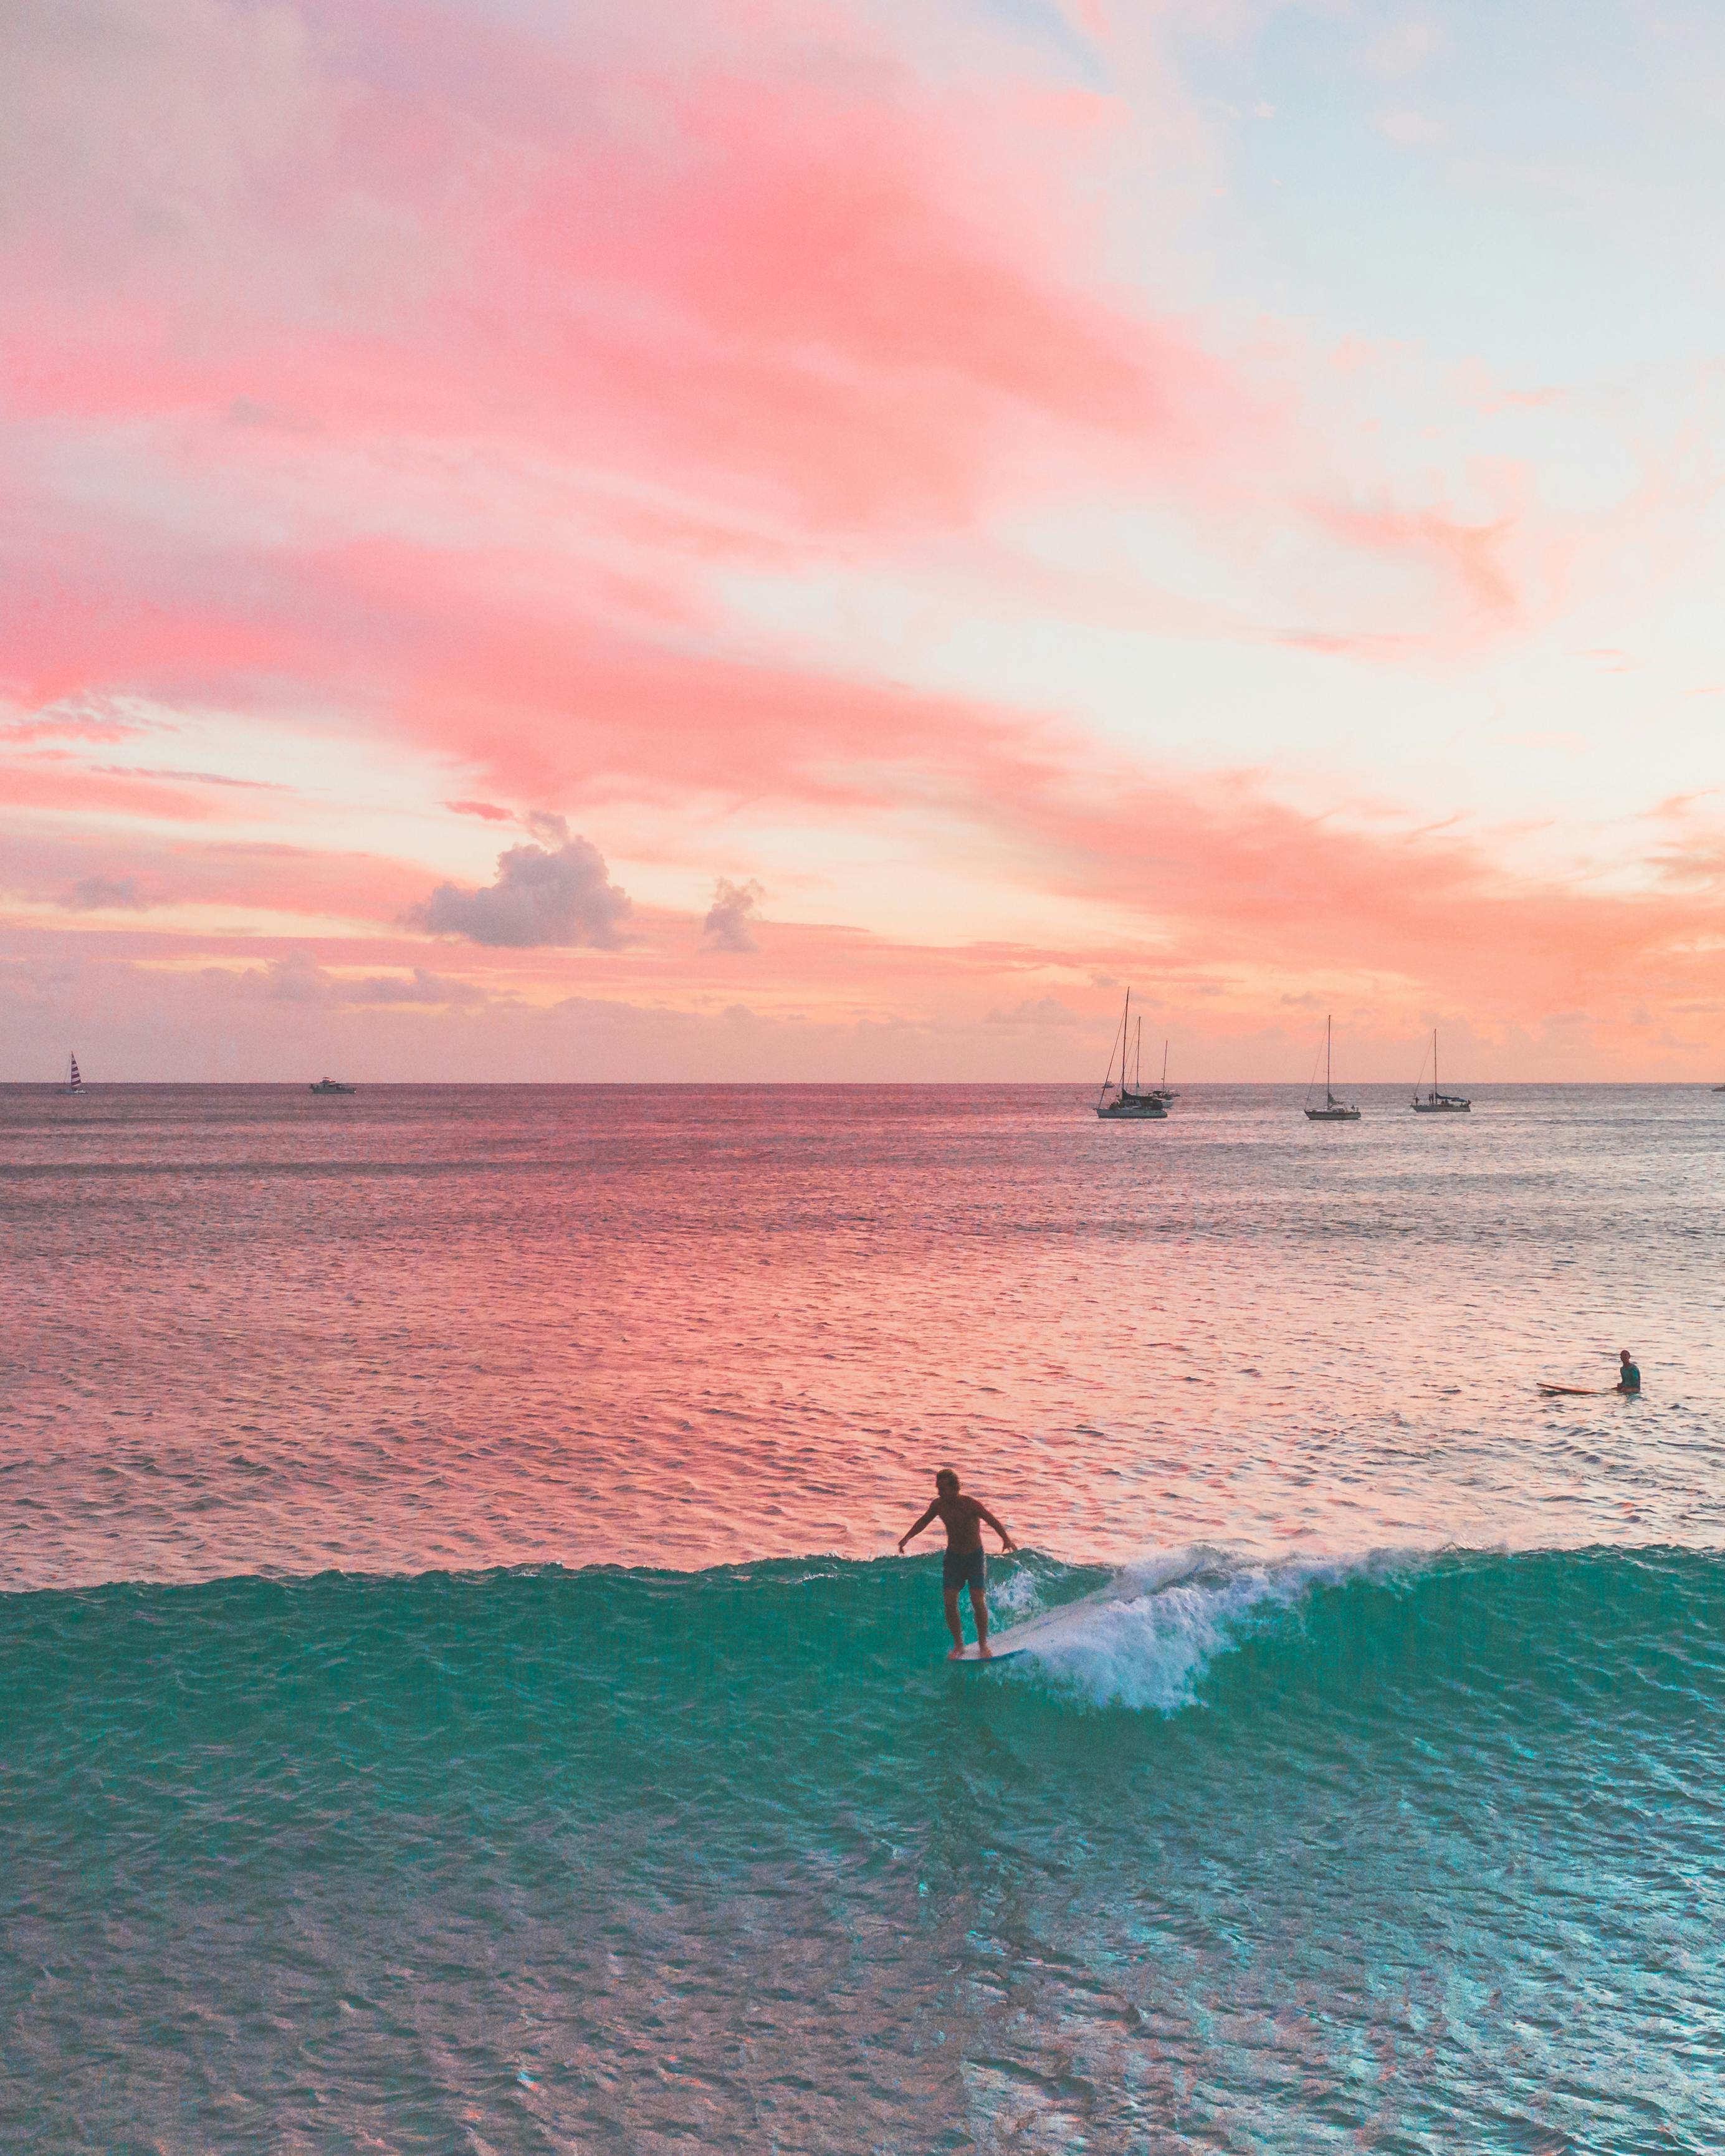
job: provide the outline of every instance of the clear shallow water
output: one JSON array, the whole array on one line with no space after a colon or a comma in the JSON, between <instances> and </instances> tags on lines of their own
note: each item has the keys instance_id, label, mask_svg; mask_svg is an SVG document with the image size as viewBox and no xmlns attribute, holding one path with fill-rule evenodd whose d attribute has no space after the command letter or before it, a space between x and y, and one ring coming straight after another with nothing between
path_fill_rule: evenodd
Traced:
<instances>
[{"instance_id":1,"label":"clear shallow water","mask_svg":"<svg viewBox=\"0 0 1725 2156\"><path fill-rule=\"evenodd\" d=\"M0 1091L0 1229L8 1254L0 1594L0 2146L51 2149L1681 2150L1722 2145L1725 1583L1719 1441L1721 1104L1676 1089L1512 1090L1435 1129L1388 1092L1357 1131L1311 1129L1291 1093L1197 1091L1163 1127L1101 1127L1065 1092L386 1091L326 1103L288 1090L140 1089L64 1099ZM932 1561L884 1557L950 1456L1034 1549L993 1576L1000 1620L1110 1589L1039 1662L947 1670ZM1535 1376L1606 1383L1619 1343L1638 1350L1647 1397L1541 1402Z\"/></svg>"}]
</instances>

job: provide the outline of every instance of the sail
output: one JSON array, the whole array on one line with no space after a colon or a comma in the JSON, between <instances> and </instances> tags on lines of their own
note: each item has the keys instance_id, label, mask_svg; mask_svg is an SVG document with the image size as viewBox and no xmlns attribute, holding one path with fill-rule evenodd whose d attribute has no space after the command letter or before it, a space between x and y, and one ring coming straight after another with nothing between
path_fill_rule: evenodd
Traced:
<instances>
[{"instance_id":1,"label":"sail","mask_svg":"<svg viewBox=\"0 0 1725 2156\"><path fill-rule=\"evenodd\" d=\"M83 1082L74 1054L69 1054L68 1075L66 1089L69 1093L79 1093L83 1090Z\"/></svg>"},{"instance_id":2,"label":"sail","mask_svg":"<svg viewBox=\"0 0 1725 2156\"><path fill-rule=\"evenodd\" d=\"M1106 1120L1165 1120L1167 1107L1158 1094L1142 1091L1142 1018L1133 1035L1129 989L1127 989L1121 1024L1116 1032L1096 1109L1097 1117ZM1117 1091L1113 1091L1117 1053L1120 1071Z\"/></svg>"}]
</instances>

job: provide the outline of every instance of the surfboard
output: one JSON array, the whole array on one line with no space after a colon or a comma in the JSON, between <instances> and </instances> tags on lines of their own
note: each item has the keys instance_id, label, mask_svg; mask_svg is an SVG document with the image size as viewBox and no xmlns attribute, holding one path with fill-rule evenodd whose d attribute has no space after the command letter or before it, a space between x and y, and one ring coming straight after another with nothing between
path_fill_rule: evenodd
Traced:
<instances>
[{"instance_id":1,"label":"surfboard","mask_svg":"<svg viewBox=\"0 0 1725 2156\"><path fill-rule=\"evenodd\" d=\"M1085 1598L1056 1612L1045 1612L1018 1625L991 1631L989 1661L1001 1661L1034 1650L1039 1644L1050 1644L1059 1633L1055 1620L1081 1607L1094 1598ZM975 1641L968 1642L958 1656L948 1659L973 1663L984 1660Z\"/></svg>"},{"instance_id":2,"label":"surfboard","mask_svg":"<svg viewBox=\"0 0 1725 2156\"><path fill-rule=\"evenodd\" d=\"M1087 1619L1100 1608L1113 1602L1139 1600L1204 1569L1206 1556L1180 1553L1154 1566L1127 1569L1099 1589L1007 1627L991 1630L989 1661L998 1661L1059 1644L1071 1633L1081 1630ZM954 1661L974 1664L983 1661L973 1640Z\"/></svg>"},{"instance_id":3,"label":"surfboard","mask_svg":"<svg viewBox=\"0 0 1725 2156\"><path fill-rule=\"evenodd\" d=\"M1545 1395L1583 1396L1592 1397L1603 1396L1609 1389L1580 1388L1542 1383L1537 1387L1539 1393Z\"/></svg>"}]
</instances>

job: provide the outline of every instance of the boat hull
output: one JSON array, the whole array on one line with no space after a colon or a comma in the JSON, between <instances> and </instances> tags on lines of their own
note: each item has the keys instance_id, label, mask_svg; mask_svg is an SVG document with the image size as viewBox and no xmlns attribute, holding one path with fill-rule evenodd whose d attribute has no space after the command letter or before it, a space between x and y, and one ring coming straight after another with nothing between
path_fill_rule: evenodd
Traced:
<instances>
[{"instance_id":1,"label":"boat hull","mask_svg":"<svg viewBox=\"0 0 1725 2156\"><path fill-rule=\"evenodd\" d=\"M1356 1107L1327 1107L1323 1108L1307 1108L1304 1112L1308 1120L1321 1122L1352 1122L1360 1120L1361 1111Z\"/></svg>"},{"instance_id":2,"label":"boat hull","mask_svg":"<svg viewBox=\"0 0 1725 2156\"><path fill-rule=\"evenodd\" d=\"M1471 1112L1471 1102L1465 1101L1415 1101L1410 1104L1414 1112L1426 1114L1456 1114Z\"/></svg>"},{"instance_id":3,"label":"boat hull","mask_svg":"<svg viewBox=\"0 0 1725 2156\"><path fill-rule=\"evenodd\" d=\"M1133 1082L1131 1048L1131 996L1127 989L1120 1027L1116 1037L1120 1074L1115 1091L1115 1055L1112 1050L1097 1096L1096 1112L1099 1120L1134 1122L1166 1120L1168 1101L1174 1096L1163 1088L1142 1089L1141 1071ZM1139 1025L1141 1050L1142 1018Z\"/></svg>"}]
</instances>

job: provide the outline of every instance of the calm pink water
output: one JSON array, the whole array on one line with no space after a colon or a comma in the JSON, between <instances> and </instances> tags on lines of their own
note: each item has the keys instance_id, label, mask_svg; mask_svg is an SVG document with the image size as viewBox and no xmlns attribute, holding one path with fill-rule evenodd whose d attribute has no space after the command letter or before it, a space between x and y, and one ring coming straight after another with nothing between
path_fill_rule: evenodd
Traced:
<instances>
[{"instance_id":1,"label":"calm pink water","mask_svg":"<svg viewBox=\"0 0 1725 2156\"><path fill-rule=\"evenodd\" d=\"M1725 1543L1719 1219L1725 1194L1725 1098L1682 1088L1513 1088L1478 1092L1471 1119L1412 1116L1403 1090L1369 1091L1357 1128L1309 1127L1291 1091L1194 1088L1162 1127L1100 1125L1084 1092L1057 1088L379 1088L330 1101L292 1087L0 1090L0 1185L9 1306L0 1454L0 1585L608 1560L681 1568L769 1554L882 1553L922 1505L932 1467L950 1460L1026 1542L1068 1558L1117 1559L1170 1542L1352 1550L1390 1543ZM1621 1344L1640 1355L1646 1397L1542 1402L1537 1378L1609 1385Z\"/></svg>"}]
</instances>

